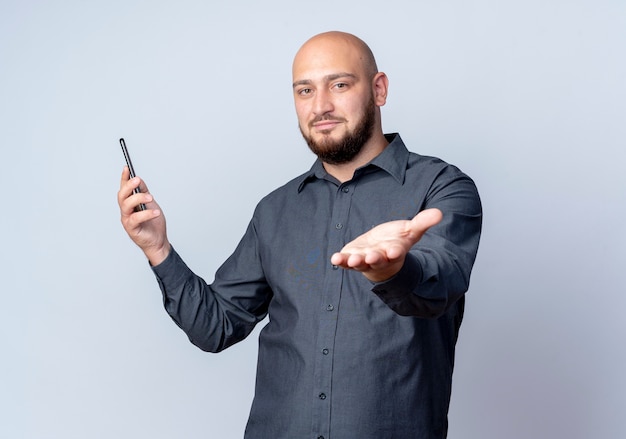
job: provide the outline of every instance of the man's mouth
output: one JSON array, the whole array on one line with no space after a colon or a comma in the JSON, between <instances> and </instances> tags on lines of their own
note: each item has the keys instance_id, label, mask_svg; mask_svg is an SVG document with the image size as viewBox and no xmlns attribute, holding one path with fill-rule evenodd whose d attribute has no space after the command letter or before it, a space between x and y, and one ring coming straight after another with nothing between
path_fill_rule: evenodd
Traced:
<instances>
[{"instance_id":1,"label":"man's mouth","mask_svg":"<svg viewBox=\"0 0 626 439\"><path fill-rule=\"evenodd\" d=\"M321 119L323 120L313 121L312 126L315 130L320 131L327 131L331 130L340 124L344 122L343 120L339 119Z\"/></svg>"}]
</instances>

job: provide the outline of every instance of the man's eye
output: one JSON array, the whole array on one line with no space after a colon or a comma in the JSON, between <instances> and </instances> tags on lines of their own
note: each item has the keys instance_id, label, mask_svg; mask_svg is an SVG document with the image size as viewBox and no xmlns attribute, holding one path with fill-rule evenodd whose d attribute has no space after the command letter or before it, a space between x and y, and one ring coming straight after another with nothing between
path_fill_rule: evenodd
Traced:
<instances>
[{"instance_id":1,"label":"man's eye","mask_svg":"<svg viewBox=\"0 0 626 439\"><path fill-rule=\"evenodd\" d=\"M345 83L337 83L336 85L335 83L335 88L342 89L347 87L347 84Z\"/></svg>"},{"instance_id":2,"label":"man's eye","mask_svg":"<svg viewBox=\"0 0 626 439\"><path fill-rule=\"evenodd\" d=\"M311 93L313 91L309 88L306 88L299 90L298 94L301 95L307 95Z\"/></svg>"}]
</instances>

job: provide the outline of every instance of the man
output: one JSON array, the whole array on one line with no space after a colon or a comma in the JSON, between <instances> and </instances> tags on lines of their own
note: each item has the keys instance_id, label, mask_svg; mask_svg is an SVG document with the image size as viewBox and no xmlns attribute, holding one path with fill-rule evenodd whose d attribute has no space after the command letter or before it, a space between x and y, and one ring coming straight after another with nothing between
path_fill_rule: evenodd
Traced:
<instances>
[{"instance_id":1,"label":"man","mask_svg":"<svg viewBox=\"0 0 626 439\"><path fill-rule=\"evenodd\" d=\"M371 50L357 37L337 31L311 37L299 50L293 62L293 91L300 129L308 145L318 158L310 170L265 197L258 205L246 233L231 257L218 269L214 282L209 285L189 270L167 240L164 216L143 182L124 169L118 196L123 226L151 263L162 291L167 312L199 348L216 353L245 338L267 314L270 320L260 333L256 391L245 435L249 438L421 438L445 438L456 341L463 313L464 298L478 245L482 218L479 198L473 181L456 168L435 158L409 153L398 134L383 135L380 108L386 101L389 79L377 69ZM141 202L149 207L144 211L134 211ZM143 193L132 194L138 186Z\"/></svg>"}]
</instances>

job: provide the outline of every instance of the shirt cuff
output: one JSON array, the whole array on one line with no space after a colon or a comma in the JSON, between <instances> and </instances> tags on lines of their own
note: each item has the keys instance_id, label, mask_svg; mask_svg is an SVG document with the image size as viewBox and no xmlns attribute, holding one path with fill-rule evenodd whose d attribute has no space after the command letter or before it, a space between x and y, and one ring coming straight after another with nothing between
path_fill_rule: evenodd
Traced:
<instances>
[{"instance_id":1,"label":"shirt cuff","mask_svg":"<svg viewBox=\"0 0 626 439\"><path fill-rule=\"evenodd\" d=\"M174 287L179 285L186 280L191 273L191 270L190 270L179 255L172 246L169 254L161 263L155 266L151 266L151 268L156 277L159 284L162 288Z\"/></svg>"},{"instance_id":2,"label":"shirt cuff","mask_svg":"<svg viewBox=\"0 0 626 439\"><path fill-rule=\"evenodd\" d=\"M383 282L375 283L371 290L386 302L404 297L410 294L416 290L422 279L422 268L417 258L409 252L406 256L404 264L399 272L391 278Z\"/></svg>"}]
</instances>

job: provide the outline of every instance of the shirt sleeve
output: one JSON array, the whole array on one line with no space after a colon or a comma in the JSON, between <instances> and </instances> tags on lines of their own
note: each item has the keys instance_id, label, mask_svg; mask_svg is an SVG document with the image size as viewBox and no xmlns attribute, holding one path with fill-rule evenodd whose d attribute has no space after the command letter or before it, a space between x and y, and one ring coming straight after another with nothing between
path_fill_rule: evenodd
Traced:
<instances>
[{"instance_id":1,"label":"shirt sleeve","mask_svg":"<svg viewBox=\"0 0 626 439\"><path fill-rule=\"evenodd\" d=\"M427 231L406 257L405 264L397 275L387 281L375 284L372 290L390 307L400 315L436 318L443 314L465 294L469 287L470 275L476 257L482 226L482 209L480 199L474 182L454 166L448 165L434 178L422 209L437 208L443 212L443 218L441 222Z\"/></svg>"},{"instance_id":2,"label":"shirt sleeve","mask_svg":"<svg viewBox=\"0 0 626 439\"><path fill-rule=\"evenodd\" d=\"M173 248L167 258L160 264L152 268L162 292L166 311L178 326L185 332L192 343L201 349L210 352L218 352L244 339L266 315L271 296L271 292L264 278L259 259L256 254L255 233L251 224L234 252L217 271L215 280L210 286L189 268Z\"/></svg>"}]
</instances>

